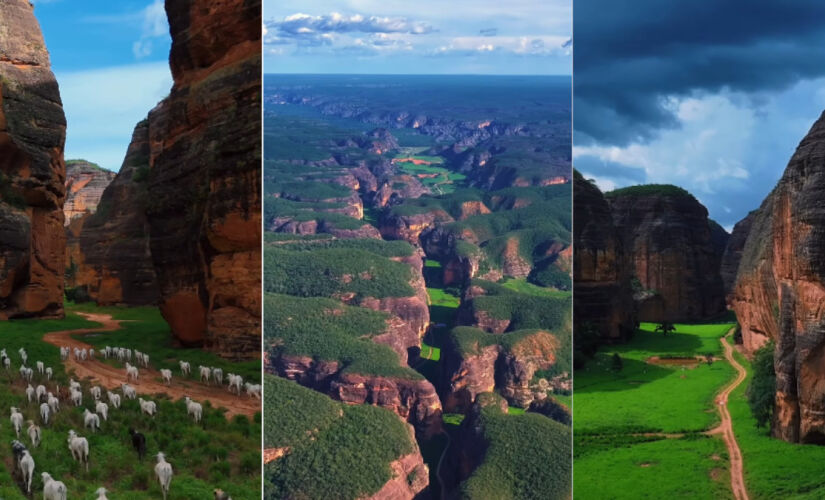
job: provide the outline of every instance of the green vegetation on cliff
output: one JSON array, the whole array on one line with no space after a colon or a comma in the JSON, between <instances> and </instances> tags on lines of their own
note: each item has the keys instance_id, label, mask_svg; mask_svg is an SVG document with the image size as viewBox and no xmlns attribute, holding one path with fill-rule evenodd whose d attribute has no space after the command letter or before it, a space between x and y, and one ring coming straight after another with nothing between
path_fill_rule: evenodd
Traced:
<instances>
[{"instance_id":1,"label":"green vegetation on cliff","mask_svg":"<svg viewBox=\"0 0 825 500\"><path fill-rule=\"evenodd\" d=\"M265 376L265 406L278 410L267 412L264 439L265 449L284 449L285 455L265 465L266 488L265 495L266 499L301 498L319 498L349 500L365 497L378 491L392 476L390 463L414 451L416 447L405 423L390 411L370 405L349 405L336 402L326 396L279 377Z\"/></svg>"},{"instance_id":2,"label":"green vegetation on cliff","mask_svg":"<svg viewBox=\"0 0 825 500\"><path fill-rule=\"evenodd\" d=\"M420 375L412 369L401 365L399 357L390 347L373 342L372 338L385 332L388 314L359 307L347 306L336 300L324 298L305 298L266 293L264 304L264 329L267 348L272 356L306 356L315 360L337 362L344 372L370 375L419 379Z\"/></svg>"},{"instance_id":3,"label":"green vegetation on cliff","mask_svg":"<svg viewBox=\"0 0 825 500\"><path fill-rule=\"evenodd\" d=\"M500 395L482 394L479 399L484 405L476 422L487 445L482 462L461 486L462 498L477 500L497 498L515 498L527 500L546 500L565 499L570 498L572 465L570 459L570 428L537 413L507 414L499 407Z\"/></svg>"},{"instance_id":4,"label":"green vegetation on cliff","mask_svg":"<svg viewBox=\"0 0 825 500\"><path fill-rule=\"evenodd\" d=\"M373 297L378 298L411 296L415 293L409 283L412 279L412 271L409 265L391 260L380 255L358 248L327 248L315 250L310 252L285 250L277 247L270 246L265 249L264 266L264 285L266 291L306 297L329 297L352 293L356 298Z\"/></svg>"}]
</instances>

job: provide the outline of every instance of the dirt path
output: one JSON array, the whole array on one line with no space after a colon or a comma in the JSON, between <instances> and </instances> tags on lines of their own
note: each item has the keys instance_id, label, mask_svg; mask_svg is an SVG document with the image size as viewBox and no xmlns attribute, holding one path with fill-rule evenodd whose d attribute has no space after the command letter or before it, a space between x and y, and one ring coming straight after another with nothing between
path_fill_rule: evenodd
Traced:
<instances>
[{"instance_id":1,"label":"dirt path","mask_svg":"<svg viewBox=\"0 0 825 500\"><path fill-rule=\"evenodd\" d=\"M721 434L726 444L730 457L731 485L735 500L749 500L745 484L743 470L743 459L733 431L732 421L727 407L728 397L746 378L748 372L734 359L733 348L730 343L725 340L733 333L732 329L727 335L720 340L723 346L725 358L736 370L738 374L735 380L721 391L715 400L722 420L719 426L707 433L712 435Z\"/></svg>"},{"instance_id":2,"label":"dirt path","mask_svg":"<svg viewBox=\"0 0 825 500\"><path fill-rule=\"evenodd\" d=\"M213 407L222 407L227 409L227 419L239 414L253 417L255 413L261 410L261 401L244 395L240 397L227 391L226 388L210 387L192 379L181 379L175 371L170 386L162 383L159 371L152 369L140 368L140 382L128 382L137 389L138 394L152 394L163 393L174 399L181 399L187 395L197 402L210 401ZM97 360L80 363L71 356L64 363L67 373L73 370L77 378L82 379L89 378L107 389L119 388L121 384L127 382L125 368L117 368ZM94 347L76 339L71 335L109 332L121 329L121 320L115 320L110 315L79 313L87 319L102 324L99 328L67 330L46 333L43 338L45 342L60 347L94 348ZM198 368L193 366L193 373Z\"/></svg>"}]
</instances>

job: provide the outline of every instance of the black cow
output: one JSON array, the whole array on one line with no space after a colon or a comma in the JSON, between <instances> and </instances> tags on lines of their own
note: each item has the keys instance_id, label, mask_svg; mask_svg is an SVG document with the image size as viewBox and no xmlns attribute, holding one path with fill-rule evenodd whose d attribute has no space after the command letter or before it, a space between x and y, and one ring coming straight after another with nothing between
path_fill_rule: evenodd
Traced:
<instances>
[{"instance_id":1,"label":"black cow","mask_svg":"<svg viewBox=\"0 0 825 500\"><path fill-rule=\"evenodd\" d=\"M145 436L141 433L134 430L130 428L128 433L131 435L132 443L133 448L136 450L139 456L139 460L143 461L142 460L146 453L146 440Z\"/></svg>"},{"instance_id":2,"label":"black cow","mask_svg":"<svg viewBox=\"0 0 825 500\"><path fill-rule=\"evenodd\" d=\"M13 453L14 459L13 470L16 472L19 466L19 461L23 454L27 449L25 445L20 441L15 439L11 443L11 448Z\"/></svg>"}]
</instances>

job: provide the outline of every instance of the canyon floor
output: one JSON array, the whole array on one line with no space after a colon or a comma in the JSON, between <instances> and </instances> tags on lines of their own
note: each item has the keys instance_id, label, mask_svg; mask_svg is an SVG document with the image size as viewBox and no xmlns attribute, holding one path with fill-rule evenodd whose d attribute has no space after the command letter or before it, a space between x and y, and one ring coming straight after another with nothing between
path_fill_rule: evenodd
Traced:
<instances>
[{"instance_id":1,"label":"canyon floor","mask_svg":"<svg viewBox=\"0 0 825 500\"><path fill-rule=\"evenodd\" d=\"M218 387L208 387L193 379L185 381L180 380L177 359L187 359L197 371L197 364L220 366L225 370L243 374L245 379L256 380L260 377L259 362L229 363L198 349L180 349L172 344L167 327L155 307L125 308L68 304L66 318L61 320L19 320L5 323L0 334L0 347L6 348L12 360L12 371L0 373L0 408L19 407L25 418L34 420L42 428L42 443L35 449L21 432L21 438L29 447L37 468L31 491L41 492L40 472L47 472L67 484L70 497L87 498L100 486L105 486L113 497L141 499L160 498L160 492L152 470L154 453L164 451L175 472L169 499L205 498L211 496L214 488L219 487L232 494L233 498L259 499L260 465L260 413L251 409L261 403L232 395L227 399ZM101 430L95 434L83 427L83 408L93 408L87 388L96 384L112 387L119 383L125 371L121 365L111 361L61 362L57 345L78 345L82 343L99 347L106 345L130 347L149 353L152 370L141 372L142 381L134 385L140 397L152 399L158 406L158 414L154 419L141 415L137 400L124 400L121 409L109 408L108 421L101 421ZM16 351L21 347L26 347L30 366L41 360L55 371L51 382L35 373L32 385L42 384L54 392L59 385L64 391L71 376L82 383L84 392L84 406L74 407L62 399L60 412L52 415L47 425L40 422L38 405L27 403L24 391L26 386L17 373L21 360ZM71 428L89 440L90 467L88 472L72 460L66 447L66 435ZM0 498L24 499L9 454L0 465ZM184 391L202 402L204 407L203 421L198 426L187 416L185 407L178 399ZM147 457L140 463L132 448L128 430L132 426L147 437ZM162 366L172 368L174 376L171 388L166 387L153 377ZM0 440L7 443L16 437L11 425L1 425Z\"/></svg>"},{"instance_id":2,"label":"canyon floor","mask_svg":"<svg viewBox=\"0 0 825 500\"><path fill-rule=\"evenodd\" d=\"M821 464L825 457L825 447L793 444L771 438L766 428L758 428L747 403L746 390L752 376L751 364L732 343L729 332L735 323L676 325L676 332L667 336L652 332L656 325L643 323L631 341L624 345L604 347L589 364L575 374L574 471L575 498L603 499L607 490L614 499L646 498L769 499L782 498L805 499L822 498L825 490L821 485ZM687 367L680 361L693 357L704 359L707 354L713 354L715 361L709 366L705 360ZM621 372L613 371L611 356L617 352L623 360ZM671 365L647 363L655 355L659 361L674 360Z\"/></svg>"}]
</instances>

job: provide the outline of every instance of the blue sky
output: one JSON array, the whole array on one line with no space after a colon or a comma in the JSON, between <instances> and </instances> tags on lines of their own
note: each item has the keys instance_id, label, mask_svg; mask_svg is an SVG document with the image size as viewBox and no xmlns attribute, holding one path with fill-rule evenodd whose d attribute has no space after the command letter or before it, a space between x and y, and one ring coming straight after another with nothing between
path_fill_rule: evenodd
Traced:
<instances>
[{"instance_id":1,"label":"blue sky","mask_svg":"<svg viewBox=\"0 0 825 500\"><path fill-rule=\"evenodd\" d=\"M700 0L674 3L657 0L576 0L574 16L576 39L574 90L574 166L604 190L642 183L672 183L691 191L708 209L711 217L728 229L750 211L757 208L781 176L795 148L825 107L825 3L820 0L751 0L744 9L740 0Z\"/></svg>"},{"instance_id":2,"label":"blue sky","mask_svg":"<svg viewBox=\"0 0 825 500\"><path fill-rule=\"evenodd\" d=\"M264 0L264 63L266 73L483 74L571 74L572 0L511 0L507 1L435 0L345 0L323 1L289 0Z\"/></svg>"},{"instance_id":3,"label":"blue sky","mask_svg":"<svg viewBox=\"0 0 825 500\"><path fill-rule=\"evenodd\" d=\"M168 55L171 41L162 0L35 0L35 14L40 24L51 58L52 67L59 84L68 126L65 154L66 159L83 158L115 171L119 170L135 125L170 91L172 80L168 65Z\"/></svg>"}]
</instances>

